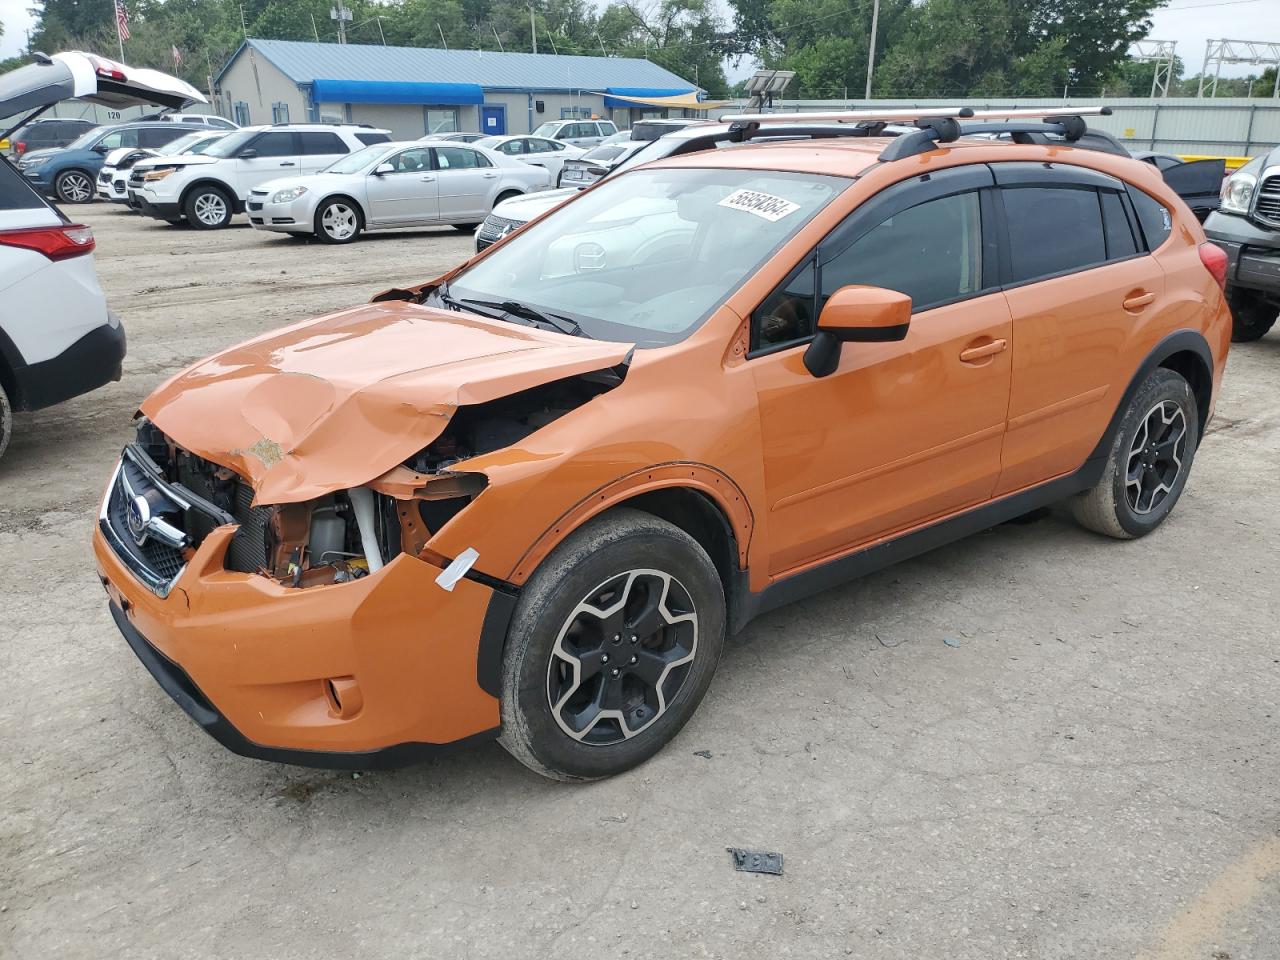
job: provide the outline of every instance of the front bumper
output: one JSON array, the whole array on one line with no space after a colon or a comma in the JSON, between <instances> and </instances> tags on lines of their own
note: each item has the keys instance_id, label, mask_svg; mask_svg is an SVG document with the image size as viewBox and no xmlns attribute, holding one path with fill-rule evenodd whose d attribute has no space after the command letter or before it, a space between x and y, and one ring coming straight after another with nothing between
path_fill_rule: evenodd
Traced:
<instances>
[{"instance_id":1,"label":"front bumper","mask_svg":"<svg viewBox=\"0 0 1280 960\"><path fill-rule=\"evenodd\" d=\"M500 730L496 675L514 597L465 578L448 592L435 582L440 569L403 553L377 573L349 583L305 588L286 587L264 576L227 571L224 558L237 526L219 526L190 554L162 596L139 581L110 543L100 520L93 541L99 575L108 593L117 627L158 682L205 730L230 749L245 756L330 768L354 768L409 762L444 746L493 738Z\"/></svg>"},{"instance_id":2,"label":"front bumper","mask_svg":"<svg viewBox=\"0 0 1280 960\"><path fill-rule=\"evenodd\" d=\"M155 201L142 192L130 191L129 196L129 205L144 215L163 220L175 220L180 219L184 216L179 202L173 202Z\"/></svg>"},{"instance_id":3,"label":"front bumper","mask_svg":"<svg viewBox=\"0 0 1280 960\"><path fill-rule=\"evenodd\" d=\"M53 190L52 179L48 174L50 164L46 162L30 170L22 170L22 175L29 185L42 194L48 194Z\"/></svg>"},{"instance_id":4,"label":"front bumper","mask_svg":"<svg viewBox=\"0 0 1280 960\"><path fill-rule=\"evenodd\" d=\"M312 233L314 228L314 211L311 197L306 195L289 202L275 203L261 195L251 194L246 204L246 210L251 226L257 229L279 232Z\"/></svg>"},{"instance_id":5,"label":"front bumper","mask_svg":"<svg viewBox=\"0 0 1280 960\"><path fill-rule=\"evenodd\" d=\"M123 359L126 353L126 335L122 324L112 315L109 322L91 330L61 353L44 361L28 365L15 365L12 372L16 387L16 403L19 409L27 411L39 410L89 392L121 378Z\"/></svg>"},{"instance_id":6,"label":"front bumper","mask_svg":"<svg viewBox=\"0 0 1280 960\"><path fill-rule=\"evenodd\" d=\"M1210 215L1204 224L1206 236L1225 251L1228 257L1227 283L1232 286L1280 296L1280 230L1263 228L1244 217L1216 212Z\"/></svg>"}]
</instances>

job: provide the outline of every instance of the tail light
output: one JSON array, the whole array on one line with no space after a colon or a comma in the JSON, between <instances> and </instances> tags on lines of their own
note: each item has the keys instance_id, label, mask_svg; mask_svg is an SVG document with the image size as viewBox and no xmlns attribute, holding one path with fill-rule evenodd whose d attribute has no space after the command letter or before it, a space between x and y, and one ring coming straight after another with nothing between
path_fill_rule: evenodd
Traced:
<instances>
[{"instance_id":1,"label":"tail light","mask_svg":"<svg viewBox=\"0 0 1280 960\"><path fill-rule=\"evenodd\" d=\"M15 146L16 154L20 156L26 151L27 145L25 141L18 141Z\"/></svg>"},{"instance_id":2,"label":"tail light","mask_svg":"<svg viewBox=\"0 0 1280 960\"><path fill-rule=\"evenodd\" d=\"M1225 289L1228 269L1228 257L1224 250L1212 243L1206 243L1199 245L1199 253L1202 262L1220 287Z\"/></svg>"},{"instance_id":3,"label":"tail light","mask_svg":"<svg viewBox=\"0 0 1280 960\"><path fill-rule=\"evenodd\" d=\"M58 261L90 253L96 246L91 228L80 223L53 227L42 227L7 230L0 230L0 246L24 248L40 253L52 261Z\"/></svg>"}]
</instances>

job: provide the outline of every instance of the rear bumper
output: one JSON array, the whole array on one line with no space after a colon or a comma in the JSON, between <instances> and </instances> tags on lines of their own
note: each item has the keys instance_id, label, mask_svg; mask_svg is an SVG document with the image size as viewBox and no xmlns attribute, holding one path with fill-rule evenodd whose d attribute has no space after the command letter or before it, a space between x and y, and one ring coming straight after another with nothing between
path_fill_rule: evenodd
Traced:
<instances>
[{"instance_id":1,"label":"rear bumper","mask_svg":"<svg viewBox=\"0 0 1280 960\"><path fill-rule=\"evenodd\" d=\"M163 598L143 585L119 558L98 526L92 539L99 574L110 598L113 618L127 642L164 690L207 732L231 751L248 757L337 769L402 764L431 755L444 747L494 738L500 730L500 710L491 677L513 603L509 596L465 578L450 593L434 582L441 570L403 553L377 573L349 583L307 588L285 587L266 577L225 570L225 556L235 525L216 528L196 550Z\"/></svg>"},{"instance_id":2,"label":"rear bumper","mask_svg":"<svg viewBox=\"0 0 1280 960\"><path fill-rule=\"evenodd\" d=\"M1227 283L1232 286L1273 295L1280 296L1280 230L1265 229L1242 217L1215 212L1210 215L1204 225L1206 236L1225 251L1228 257Z\"/></svg>"},{"instance_id":3,"label":"rear bumper","mask_svg":"<svg viewBox=\"0 0 1280 960\"><path fill-rule=\"evenodd\" d=\"M90 331L57 356L31 365L16 366L13 373L17 389L16 408L26 411L38 410L89 392L121 377L123 359L126 353L126 338L123 326L117 321L114 325L106 323Z\"/></svg>"}]
</instances>

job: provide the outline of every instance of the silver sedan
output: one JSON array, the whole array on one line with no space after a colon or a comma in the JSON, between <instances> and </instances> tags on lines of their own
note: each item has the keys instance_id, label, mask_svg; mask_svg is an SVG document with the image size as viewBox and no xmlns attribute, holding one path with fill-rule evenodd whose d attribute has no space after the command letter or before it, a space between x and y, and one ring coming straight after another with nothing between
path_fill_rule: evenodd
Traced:
<instances>
[{"instance_id":1,"label":"silver sedan","mask_svg":"<svg viewBox=\"0 0 1280 960\"><path fill-rule=\"evenodd\" d=\"M376 144L342 158L316 174L276 179L253 189L247 200L247 213L254 229L290 233L311 233L328 244L352 242L364 231L444 224L467 230L474 229L498 203L515 196L549 188L549 173L496 152L466 144L436 140Z\"/></svg>"}]
</instances>

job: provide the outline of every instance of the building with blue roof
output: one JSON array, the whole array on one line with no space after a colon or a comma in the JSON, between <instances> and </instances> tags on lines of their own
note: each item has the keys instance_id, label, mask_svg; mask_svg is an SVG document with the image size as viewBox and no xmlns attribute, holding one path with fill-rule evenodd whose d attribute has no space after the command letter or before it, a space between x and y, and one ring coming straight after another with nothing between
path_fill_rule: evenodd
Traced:
<instances>
[{"instance_id":1,"label":"building with blue roof","mask_svg":"<svg viewBox=\"0 0 1280 960\"><path fill-rule=\"evenodd\" d=\"M396 139L416 139L428 133L475 131L491 135L527 133L546 120L605 118L624 128L642 116L667 116L667 109L627 99L685 95L695 92L694 84L645 59L285 41L246 39L213 80L224 113L242 125L281 122L359 122L391 130Z\"/></svg>"}]
</instances>

